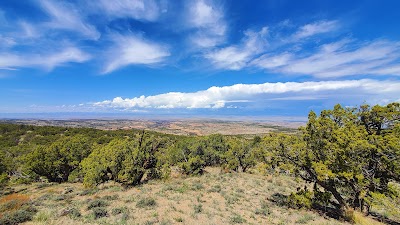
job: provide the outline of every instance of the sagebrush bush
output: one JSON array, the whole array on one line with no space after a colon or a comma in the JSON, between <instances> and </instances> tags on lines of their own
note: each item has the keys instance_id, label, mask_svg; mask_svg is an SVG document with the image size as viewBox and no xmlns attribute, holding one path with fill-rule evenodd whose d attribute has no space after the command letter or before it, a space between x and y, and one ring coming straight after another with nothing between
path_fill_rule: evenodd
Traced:
<instances>
[{"instance_id":1,"label":"sagebrush bush","mask_svg":"<svg viewBox=\"0 0 400 225\"><path fill-rule=\"evenodd\" d=\"M194 205L194 212L197 213L201 213L203 211L202 204L196 204L198 205Z\"/></svg>"},{"instance_id":2,"label":"sagebrush bush","mask_svg":"<svg viewBox=\"0 0 400 225\"><path fill-rule=\"evenodd\" d=\"M108 215L108 214L107 210L103 207L95 207L97 208L92 208L92 214L96 220L97 219L103 217L107 217Z\"/></svg>"},{"instance_id":3,"label":"sagebrush bush","mask_svg":"<svg viewBox=\"0 0 400 225\"><path fill-rule=\"evenodd\" d=\"M80 193L78 194L81 196L92 195L98 192L98 189L96 188L89 188L84 190Z\"/></svg>"},{"instance_id":4,"label":"sagebrush bush","mask_svg":"<svg viewBox=\"0 0 400 225\"><path fill-rule=\"evenodd\" d=\"M11 211L6 212L0 216L0 224L5 225L14 225L22 223L28 221L32 220L33 217L37 211L33 206L27 205L28 206L24 206L17 210Z\"/></svg>"},{"instance_id":5,"label":"sagebrush bush","mask_svg":"<svg viewBox=\"0 0 400 225\"><path fill-rule=\"evenodd\" d=\"M127 213L128 211L129 210L125 207L120 207L116 208L113 208L111 212L112 215L117 215L123 213Z\"/></svg>"},{"instance_id":6,"label":"sagebrush bush","mask_svg":"<svg viewBox=\"0 0 400 225\"><path fill-rule=\"evenodd\" d=\"M230 218L230 222L233 223L245 223L246 221L241 215L235 214Z\"/></svg>"},{"instance_id":7,"label":"sagebrush bush","mask_svg":"<svg viewBox=\"0 0 400 225\"><path fill-rule=\"evenodd\" d=\"M271 212L271 211L268 205L265 201L262 201L261 203L261 207L256 209L255 214L260 215L266 216L272 213Z\"/></svg>"},{"instance_id":8,"label":"sagebrush bush","mask_svg":"<svg viewBox=\"0 0 400 225\"><path fill-rule=\"evenodd\" d=\"M142 198L137 202L136 206L140 208L147 208L156 206L157 203L156 203L155 199L154 199L150 197L145 197L147 198Z\"/></svg>"},{"instance_id":9,"label":"sagebrush bush","mask_svg":"<svg viewBox=\"0 0 400 225\"><path fill-rule=\"evenodd\" d=\"M115 195L111 195L113 196L109 195L103 196L102 199L106 201L111 201L116 200L120 197L116 194Z\"/></svg>"},{"instance_id":10,"label":"sagebrush bush","mask_svg":"<svg viewBox=\"0 0 400 225\"><path fill-rule=\"evenodd\" d=\"M67 215L71 218L77 218L82 216L80 210L75 208L70 208L69 210L68 208Z\"/></svg>"},{"instance_id":11,"label":"sagebrush bush","mask_svg":"<svg viewBox=\"0 0 400 225\"><path fill-rule=\"evenodd\" d=\"M95 199L95 200L90 201L87 208L89 210L93 208L101 207L105 207L108 206L108 203L103 200L99 199Z\"/></svg>"}]
</instances>

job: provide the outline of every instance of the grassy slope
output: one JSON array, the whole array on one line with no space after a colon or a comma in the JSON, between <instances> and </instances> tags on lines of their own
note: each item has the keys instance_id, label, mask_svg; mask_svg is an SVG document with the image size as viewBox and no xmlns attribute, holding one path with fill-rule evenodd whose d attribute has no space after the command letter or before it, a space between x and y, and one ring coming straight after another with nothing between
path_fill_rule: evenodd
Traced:
<instances>
[{"instance_id":1,"label":"grassy slope","mask_svg":"<svg viewBox=\"0 0 400 225\"><path fill-rule=\"evenodd\" d=\"M237 223L250 224L347 224L330 218L325 218L317 213L311 211L290 209L279 206L269 200L274 193L288 194L304 184L290 177L282 175L276 176L265 176L241 173L220 173L220 168L207 168L208 173L200 177L174 178L167 181L154 181L135 187L126 189L115 183L109 183L101 185L96 193L82 194L91 190L85 190L81 184L57 184L43 187L43 184L21 185L15 189L22 189L21 193L27 193L37 202L39 211L33 221L23 224L61 224L65 225L72 224L233 224ZM88 205L95 199L99 199L109 204L105 207L109 216L97 219L93 218L93 210L87 210ZM81 217L61 216L61 212L72 208L78 209L82 215ZM112 215L116 207L123 213ZM155 199L155 205L150 201L143 200ZM129 219L124 220L127 214Z\"/></svg>"}]
</instances>

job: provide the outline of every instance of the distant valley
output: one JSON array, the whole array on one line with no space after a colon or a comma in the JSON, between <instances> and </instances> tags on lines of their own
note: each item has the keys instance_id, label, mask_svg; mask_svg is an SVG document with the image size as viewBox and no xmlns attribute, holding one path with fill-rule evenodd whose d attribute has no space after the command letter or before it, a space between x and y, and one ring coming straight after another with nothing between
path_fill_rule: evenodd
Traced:
<instances>
[{"instance_id":1,"label":"distant valley","mask_svg":"<svg viewBox=\"0 0 400 225\"><path fill-rule=\"evenodd\" d=\"M297 128L305 124L304 122L292 121L252 121L248 120L244 121L226 120L200 119L160 119L158 120L142 119L77 119L66 120L43 119L9 119L5 120L0 120L0 122L4 122L18 124L45 126L61 126L78 128L79 127L85 127L106 130L131 129L141 129L155 131L170 134L195 136L196 135L200 136L213 134L234 135L260 135L272 132L287 132L289 133L296 132Z\"/></svg>"}]
</instances>

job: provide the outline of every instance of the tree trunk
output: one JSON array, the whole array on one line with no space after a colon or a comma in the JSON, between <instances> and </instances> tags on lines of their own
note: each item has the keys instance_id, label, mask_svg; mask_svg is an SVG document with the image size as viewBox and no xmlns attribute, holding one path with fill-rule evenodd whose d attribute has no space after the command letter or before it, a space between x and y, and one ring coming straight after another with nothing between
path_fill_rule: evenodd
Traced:
<instances>
[{"instance_id":1,"label":"tree trunk","mask_svg":"<svg viewBox=\"0 0 400 225\"><path fill-rule=\"evenodd\" d=\"M343 212L347 209L348 209L348 206L343 198L340 194L332 184L328 184L328 183L317 180L317 183L326 190L330 192L334 197L338 203L337 209Z\"/></svg>"}]
</instances>

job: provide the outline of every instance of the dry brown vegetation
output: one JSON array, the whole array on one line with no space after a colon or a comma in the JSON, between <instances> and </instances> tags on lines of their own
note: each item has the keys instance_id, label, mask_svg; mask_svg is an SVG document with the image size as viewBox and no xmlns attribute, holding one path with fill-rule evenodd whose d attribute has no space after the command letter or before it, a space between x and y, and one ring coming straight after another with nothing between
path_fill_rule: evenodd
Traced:
<instances>
[{"instance_id":1,"label":"dry brown vegetation","mask_svg":"<svg viewBox=\"0 0 400 225\"><path fill-rule=\"evenodd\" d=\"M110 182L101 185L94 189L86 189L79 183L47 184L39 183L14 187L15 191L28 194L38 210L33 220L23 224L165 224L333 224L349 224L332 218L315 211L301 210L292 209L278 204L272 200L276 194L287 195L298 187L305 185L301 181L287 175L260 175L244 173L223 173L220 168L207 168L207 174L197 177L181 177L177 173L174 178L164 181L154 181L134 187L124 187L119 184Z\"/></svg>"}]
</instances>

